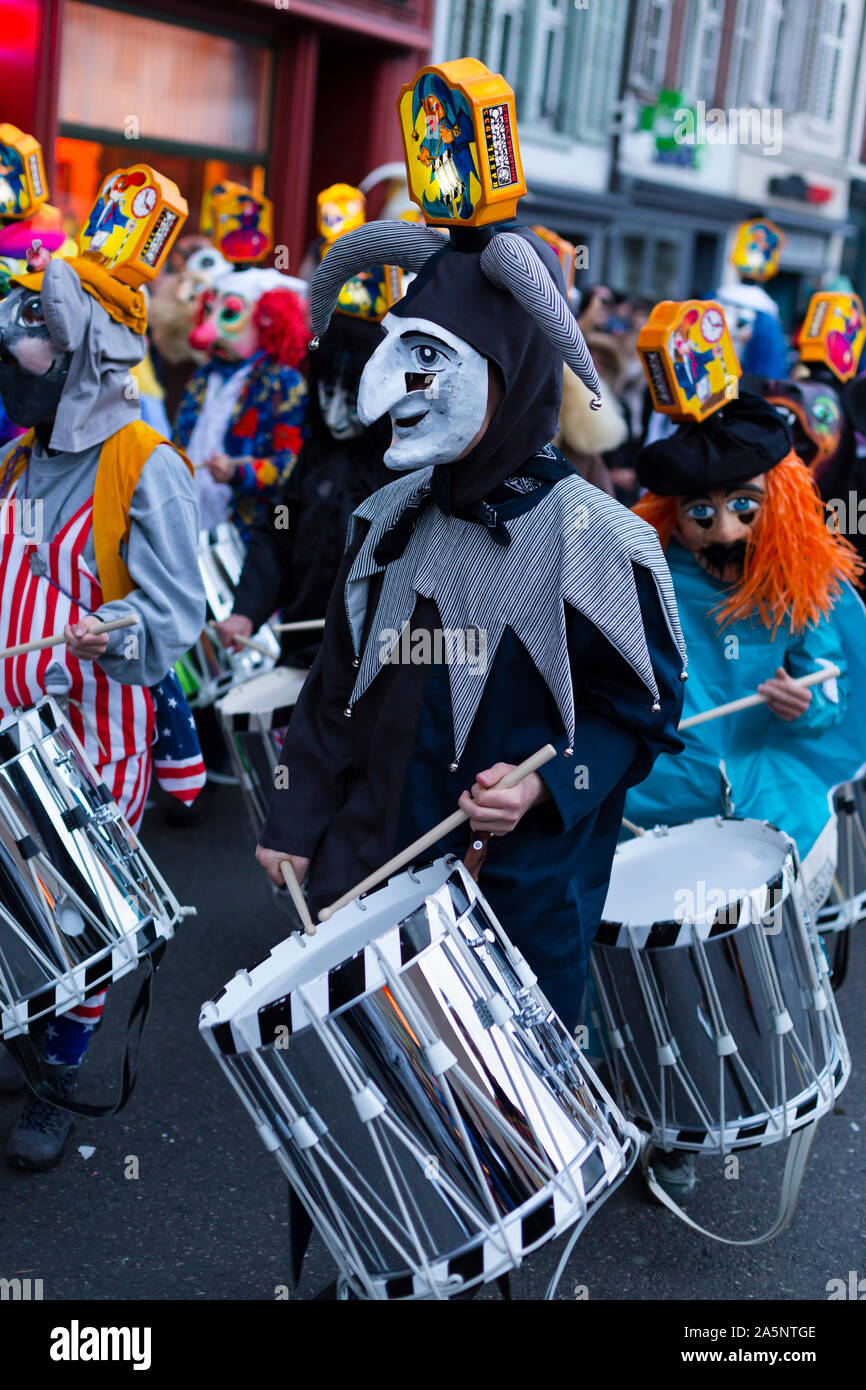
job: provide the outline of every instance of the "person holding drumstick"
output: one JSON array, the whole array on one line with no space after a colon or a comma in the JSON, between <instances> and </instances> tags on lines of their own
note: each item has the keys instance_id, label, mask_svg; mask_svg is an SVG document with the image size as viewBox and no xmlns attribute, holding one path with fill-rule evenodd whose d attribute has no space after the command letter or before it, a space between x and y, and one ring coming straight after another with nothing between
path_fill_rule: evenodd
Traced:
<instances>
[{"instance_id":1,"label":"person holding drumstick","mask_svg":"<svg viewBox=\"0 0 866 1390\"><path fill-rule=\"evenodd\" d=\"M146 312L142 292L110 274L97 258L49 261L37 256L0 306L0 396L10 417L28 429L0 458L0 649L0 718L51 693L68 709L69 720L106 787L134 829L140 824L151 775L155 709L150 687L157 687L201 630L205 602L196 561L197 509L191 468L172 446L143 422L129 372L145 350ZM41 1172L60 1161L72 1125L69 1113L31 1093L5 1148L7 1162L13 1167ZM45 1040L45 1074L55 1092L68 1100L106 996L104 991L48 1023ZM199 757L176 765L175 794L195 794L191 784L204 779ZM6 1053L0 1054L0 1090L17 1090L24 1084ZM100 620L131 618L133 625L106 632ZM62 633L61 643L47 647L41 639Z\"/></svg>"},{"instance_id":2,"label":"person holding drumstick","mask_svg":"<svg viewBox=\"0 0 866 1390\"><path fill-rule=\"evenodd\" d=\"M793 450L790 427L767 401L745 392L703 414L667 409L681 423L675 433L644 448L635 461L640 482L648 489L633 510L656 528L668 559L689 654L689 675L684 714L689 717L756 693L763 698L753 706L681 729L686 751L676 760L665 759L625 798L626 825L633 831L721 814L754 817L779 826L797 841L812 909L819 907L830 891L836 856L836 826L829 795L831 787L855 774L866 759L866 611L854 588L864 568L851 544L828 523L812 476ZM656 1154L653 1165L657 1182L675 1200L687 1196L695 1186L694 1153ZM838 677L805 688L796 680L823 668L840 672ZM651 359L650 387L658 391L658 362Z\"/></svg>"},{"instance_id":3,"label":"person holding drumstick","mask_svg":"<svg viewBox=\"0 0 866 1390\"><path fill-rule=\"evenodd\" d=\"M384 338L364 369L357 408L366 424L389 415L393 434L384 462L399 476L355 510L345 556L330 599L322 647L293 713L257 858L274 882L282 884L281 862L290 859L314 914L458 806L468 812L473 833L490 837L483 886L498 916L568 1027L577 1024L585 986L587 958L603 904L626 788L646 774L661 749L676 750L684 655L666 569L653 532L579 477L549 443L556 431L564 359L598 397L598 379L564 295L557 255L525 227L467 226L463 217L449 244L429 228L398 222L368 224L339 239L316 271L311 290L312 329L323 333L343 282L359 269L382 260L417 272L417 279L383 319ZM511 790L492 789L501 776L547 741L561 754ZM441 852L466 850L465 830L441 842ZM460 63L439 68L447 80Z\"/></svg>"}]
</instances>

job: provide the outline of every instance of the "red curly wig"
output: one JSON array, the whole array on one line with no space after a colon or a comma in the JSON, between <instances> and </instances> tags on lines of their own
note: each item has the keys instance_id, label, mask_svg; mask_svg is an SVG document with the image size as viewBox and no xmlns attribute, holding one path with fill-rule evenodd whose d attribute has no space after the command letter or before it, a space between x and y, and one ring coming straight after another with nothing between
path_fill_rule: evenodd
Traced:
<instances>
[{"instance_id":1,"label":"red curly wig","mask_svg":"<svg viewBox=\"0 0 866 1390\"><path fill-rule=\"evenodd\" d=\"M305 363L309 335L305 307L297 295L288 289L275 289L267 292L257 301L253 313L253 322L259 334L261 348L280 366L299 368Z\"/></svg>"},{"instance_id":2,"label":"red curly wig","mask_svg":"<svg viewBox=\"0 0 866 1390\"><path fill-rule=\"evenodd\" d=\"M749 537L742 579L714 610L720 628L757 613L773 635L787 618L795 635L827 615L839 595L842 581L859 584L864 566L852 544L839 534L836 519L826 520L824 506L810 474L794 450L765 474L765 501ZM632 510L655 528L665 550L676 525L676 498L647 492Z\"/></svg>"}]
</instances>

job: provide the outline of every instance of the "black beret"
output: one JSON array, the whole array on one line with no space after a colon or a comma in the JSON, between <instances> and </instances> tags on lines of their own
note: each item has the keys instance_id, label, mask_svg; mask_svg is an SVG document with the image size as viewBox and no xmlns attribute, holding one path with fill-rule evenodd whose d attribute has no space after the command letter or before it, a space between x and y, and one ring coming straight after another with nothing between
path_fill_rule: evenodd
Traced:
<instances>
[{"instance_id":1,"label":"black beret","mask_svg":"<svg viewBox=\"0 0 866 1390\"><path fill-rule=\"evenodd\" d=\"M647 446L638 454L635 465L641 485L659 495L698 495L714 489L734 487L770 469L787 456L793 446L792 431L772 405L756 395L744 391L739 397L717 410L703 421L681 426L671 435Z\"/></svg>"}]
</instances>

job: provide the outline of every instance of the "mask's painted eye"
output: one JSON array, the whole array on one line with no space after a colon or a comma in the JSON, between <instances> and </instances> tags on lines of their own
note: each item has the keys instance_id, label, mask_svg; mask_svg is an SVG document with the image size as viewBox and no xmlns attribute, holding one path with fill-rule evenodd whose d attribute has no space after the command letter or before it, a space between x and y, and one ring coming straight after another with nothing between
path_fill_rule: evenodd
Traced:
<instances>
[{"instance_id":1,"label":"mask's painted eye","mask_svg":"<svg viewBox=\"0 0 866 1390\"><path fill-rule=\"evenodd\" d=\"M429 344L420 344L412 349L413 356L418 366L425 370L443 366L446 360L445 356L440 350Z\"/></svg>"},{"instance_id":2,"label":"mask's painted eye","mask_svg":"<svg viewBox=\"0 0 866 1390\"><path fill-rule=\"evenodd\" d=\"M692 519L700 521L711 519L715 513L715 508L708 504L696 504L686 509L686 515Z\"/></svg>"},{"instance_id":3,"label":"mask's painted eye","mask_svg":"<svg viewBox=\"0 0 866 1390\"><path fill-rule=\"evenodd\" d=\"M838 418L838 413L832 401L827 398L818 398L815 403L814 408L814 415L816 420L823 424L835 424Z\"/></svg>"},{"instance_id":4,"label":"mask's painted eye","mask_svg":"<svg viewBox=\"0 0 866 1390\"><path fill-rule=\"evenodd\" d=\"M754 514L760 509L761 503L754 498L744 497L735 497L728 500L727 505L728 510L738 516L746 516Z\"/></svg>"},{"instance_id":5,"label":"mask's painted eye","mask_svg":"<svg viewBox=\"0 0 866 1390\"><path fill-rule=\"evenodd\" d=\"M222 322L227 325L233 325L239 320L245 309L245 304L239 297L229 297L223 303L220 310L220 317Z\"/></svg>"},{"instance_id":6,"label":"mask's painted eye","mask_svg":"<svg viewBox=\"0 0 866 1390\"><path fill-rule=\"evenodd\" d=\"M26 298L21 306L19 313L20 321L27 327L44 325L44 317L40 295L34 295Z\"/></svg>"}]
</instances>

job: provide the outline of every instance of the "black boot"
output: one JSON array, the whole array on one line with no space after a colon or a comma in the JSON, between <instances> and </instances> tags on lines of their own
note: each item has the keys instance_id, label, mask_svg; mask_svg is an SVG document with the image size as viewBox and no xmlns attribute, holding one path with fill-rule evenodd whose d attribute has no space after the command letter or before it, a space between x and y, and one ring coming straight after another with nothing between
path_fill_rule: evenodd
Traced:
<instances>
[{"instance_id":1,"label":"black boot","mask_svg":"<svg viewBox=\"0 0 866 1390\"><path fill-rule=\"evenodd\" d=\"M23 1075L15 1062L5 1047L0 1044L0 1095L9 1096L16 1094L24 1090L26 1084Z\"/></svg>"},{"instance_id":2,"label":"black boot","mask_svg":"<svg viewBox=\"0 0 866 1390\"><path fill-rule=\"evenodd\" d=\"M30 1091L21 1117L9 1135L5 1151L6 1160L10 1167L38 1172L46 1171L60 1163L73 1123L71 1114L57 1106L38 1097ZM46 1077L55 1090L65 1099L71 1099L74 1093L78 1069L62 1065L45 1064Z\"/></svg>"}]
</instances>

